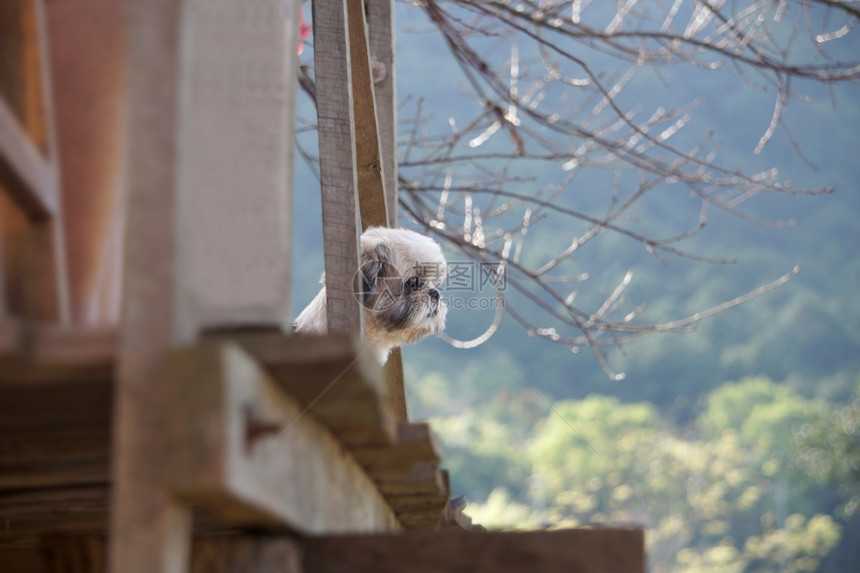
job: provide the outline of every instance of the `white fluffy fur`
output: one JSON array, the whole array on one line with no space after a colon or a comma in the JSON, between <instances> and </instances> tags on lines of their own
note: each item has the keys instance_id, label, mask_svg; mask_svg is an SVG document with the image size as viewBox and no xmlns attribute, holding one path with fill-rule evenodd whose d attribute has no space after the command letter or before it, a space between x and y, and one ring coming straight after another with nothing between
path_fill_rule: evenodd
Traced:
<instances>
[{"instance_id":1,"label":"white fluffy fur","mask_svg":"<svg viewBox=\"0 0 860 573\"><path fill-rule=\"evenodd\" d=\"M406 323L395 328L386 323L378 309L364 307L365 340L381 363L385 363L391 350L403 344L417 342L430 333L438 333L443 331L447 309L441 298L436 307L432 304L429 291L440 287L447 271L446 263L438 244L430 238L409 230L371 227L361 235L361 264L380 258L378 253L385 253L393 270L403 281L416 274L416 269L420 268L423 285L419 291L412 291L409 303L418 306L421 312L409 317ZM327 332L326 302L325 286L296 319L296 331L300 333L323 334ZM399 291L399 296L407 296Z\"/></svg>"}]
</instances>

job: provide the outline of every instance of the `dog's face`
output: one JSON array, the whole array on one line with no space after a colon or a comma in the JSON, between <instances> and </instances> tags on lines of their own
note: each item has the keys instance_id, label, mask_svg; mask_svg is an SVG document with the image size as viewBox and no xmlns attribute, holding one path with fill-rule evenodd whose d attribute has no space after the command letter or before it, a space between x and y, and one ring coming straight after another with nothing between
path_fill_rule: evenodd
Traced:
<instances>
[{"instance_id":1,"label":"dog's face","mask_svg":"<svg viewBox=\"0 0 860 573\"><path fill-rule=\"evenodd\" d=\"M361 266L356 279L356 295L364 309L366 338L372 345L390 347L416 342L429 334L441 332L444 327L447 308L441 297L439 289L447 272L447 266L438 244L429 238L408 230L371 227L361 236Z\"/></svg>"}]
</instances>

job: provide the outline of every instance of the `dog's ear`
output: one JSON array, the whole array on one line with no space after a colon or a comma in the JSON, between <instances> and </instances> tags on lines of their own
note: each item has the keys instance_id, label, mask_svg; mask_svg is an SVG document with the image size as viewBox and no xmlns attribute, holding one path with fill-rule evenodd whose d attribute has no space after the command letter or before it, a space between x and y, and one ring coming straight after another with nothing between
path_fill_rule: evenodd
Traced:
<instances>
[{"instance_id":1,"label":"dog's ear","mask_svg":"<svg viewBox=\"0 0 860 573\"><path fill-rule=\"evenodd\" d=\"M376 292L380 279L391 275L391 253L388 247L383 244L378 244L369 248L362 248L359 271L356 277L356 292L361 302L368 303L370 299Z\"/></svg>"}]
</instances>

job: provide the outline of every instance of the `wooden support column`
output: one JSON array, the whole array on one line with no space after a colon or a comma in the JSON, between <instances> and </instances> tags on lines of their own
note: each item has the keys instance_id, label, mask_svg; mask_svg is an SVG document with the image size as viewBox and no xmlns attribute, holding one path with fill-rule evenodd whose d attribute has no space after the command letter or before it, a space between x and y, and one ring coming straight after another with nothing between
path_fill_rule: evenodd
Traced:
<instances>
[{"instance_id":1,"label":"wooden support column","mask_svg":"<svg viewBox=\"0 0 860 573\"><path fill-rule=\"evenodd\" d=\"M362 231L374 226L388 226L388 218L386 206L383 165L380 153L380 141L367 35L364 1L347 1L348 31L352 90L354 107L353 118L355 123L356 153L356 162L358 182L359 207Z\"/></svg>"},{"instance_id":2,"label":"wooden support column","mask_svg":"<svg viewBox=\"0 0 860 573\"><path fill-rule=\"evenodd\" d=\"M124 0L128 52L127 228L123 304L114 439L110 562L113 573L179 573L188 562L191 517L185 504L171 490L167 466L170 356L175 345L195 340L202 329L238 326L288 328L290 210L288 160L292 138L289 91L293 89L299 3L262 0Z\"/></svg>"},{"instance_id":3,"label":"wooden support column","mask_svg":"<svg viewBox=\"0 0 860 573\"><path fill-rule=\"evenodd\" d=\"M350 54L346 22L346 2L361 4L358 0L313 0L313 10L315 74L317 93L318 129L323 217L323 227L328 328L330 332L362 333L362 321L361 308L355 297L353 281L358 268L359 224L358 217L356 158L353 123L353 99L351 85Z\"/></svg>"},{"instance_id":4,"label":"wooden support column","mask_svg":"<svg viewBox=\"0 0 860 573\"><path fill-rule=\"evenodd\" d=\"M127 0L125 4L127 29L129 87L127 161L128 197L123 310L113 440L113 467L109 564L113 573L181 573L187 561L190 535L190 512L168 492L163 475L167 397L168 358L176 327L172 310L177 252L177 226L176 202L179 147L178 143L181 3L170 0Z\"/></svg>"},{"instance_id":5,"label":"wooden support column","mask_svg":"<svg viewBox=\"0 0 860 573\"><path fill-rule=\"evenodd\" d=\"M379 142L388 226L393 227L397 226L397 190L398 186L397 151L396 77L394 47L395 34L394 29L394 0L370 0L367 2L369 42L377 127L379 135Z\"/></svg>"},{"instance_id":6,"label":"wooden support column","mask_svg":"<svg viewBox=\"0 0 860 573\"><path fill-rule=\"evenodd\" d=\"M380 175L383 183L387 217L387 227L397 227L397 195L398 191L397 152L396 78L394 40L394 0L368 0L367 5L368 35L375 107L375 113L382 170ZM396 419L403 421L408 419L405 391L401 348L396 348L390 354L385 368L386 382L386 402Z\"/></svg>"}]
</instances>

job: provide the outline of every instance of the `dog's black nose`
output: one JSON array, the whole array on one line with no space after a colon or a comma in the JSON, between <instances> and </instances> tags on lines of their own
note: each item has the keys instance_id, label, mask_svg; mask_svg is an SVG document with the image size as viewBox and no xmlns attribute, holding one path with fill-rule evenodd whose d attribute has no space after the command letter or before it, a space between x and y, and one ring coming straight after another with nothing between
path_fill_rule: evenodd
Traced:
<instances>
[{"instance_id":1,"label":"dog's black nose","mask_svg":"<svg viewBox=\"0 0 860 573\"><path fill-rule=\"evenodd\" d=\"M434 303L437 303L440 297L439 292L437 289L428 289L428 294L431 299Z\"/></svg>"}]
</instances>

